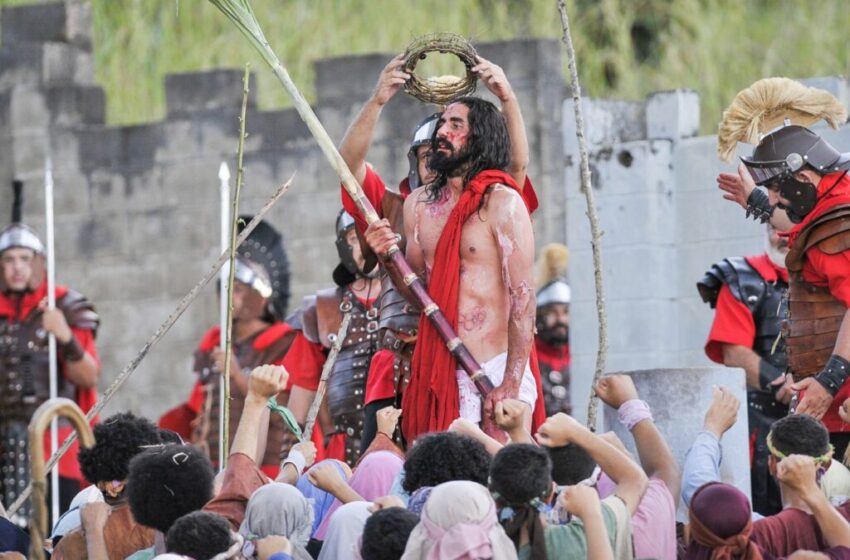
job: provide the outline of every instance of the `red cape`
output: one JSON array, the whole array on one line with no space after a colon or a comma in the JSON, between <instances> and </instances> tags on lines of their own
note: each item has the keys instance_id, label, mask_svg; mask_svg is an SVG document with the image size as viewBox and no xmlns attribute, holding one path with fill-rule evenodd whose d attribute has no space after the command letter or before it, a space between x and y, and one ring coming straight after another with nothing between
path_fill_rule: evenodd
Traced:
<instances>
[{"instance_id":1,"label":"red cape","mask_svg":"<svg viewBox=\"0 0 850 560\"><path fill-rule=\"evenodd\" d=\"M413 358L411 379L403 397L403 407L402 430L407 440L411 442L424 432L443 431L459 416L459 398L456 376L457 364L431 321L423 314L420 319L418 335ZM440 290L428 290L431 296L443 312L452 328L457 329L460 268L460 242L464 223L478 210L483 197L490 186L499 183L521 192L509 174L496 170L485 170L469 181L452 211L439 239L428 286L439 286ZM545 411L536 352L532 343L530 358L530 366L535 377L538 396L533 417L534 428L545 420Z\"/></svg>"}]
</instances>

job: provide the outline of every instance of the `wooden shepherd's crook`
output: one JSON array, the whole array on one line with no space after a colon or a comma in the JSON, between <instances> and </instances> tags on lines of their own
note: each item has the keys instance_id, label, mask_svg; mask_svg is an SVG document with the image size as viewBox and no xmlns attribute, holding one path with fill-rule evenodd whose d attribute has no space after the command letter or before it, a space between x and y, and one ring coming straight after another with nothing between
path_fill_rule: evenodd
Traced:
<instances>
[{"instance_id":1,"label":"wooden shepherd's crook","mask_svg":"<svg viewBox=\"0 0 850 560\"><path fill-rule=\"evenodd\" d=\"M267 41L248 0L209 0L235 24L268 64L290 96L298 113L313 135L325 156L340 178L343 185L367 223L371 224L379 219L375 210L367 198L316 115L294 83ZM419 306L431 321L457 362L470 376L482 396L486 396L493 388L492 382L458 336L440 309L430 296L419 278L413 271L396 244L389 252L389 257Z\"/></svg>"},{"instance_id":2,"label":"wooden shepherd's crook","mask_svg":"<svg viewBox=\"0 0 850 560\"><path fill-rule=\"evenodd\" d=\"M44 451L44 435L52 420L59 416L68 418L73 425L83 447L92 447L95 442L93 433L84 414L76 403L66 398L54 398L46 401L36 410L31 419L28 430L31 461L32 507L30 526L30 559L42 560L45 558L43 544L48 532L46 496L46 473Z\"/></svg>"},{"instance_id":3,"label":"wooden shepherd's crook","mask_svg":"<svg viewBox=\"0 0 850 560\"><path fill-rule=\"evenodd\" d=\"M596 432L598 400L594 387L604 371L607 352L607 318L605 304L600 243L601 234L591 181L588 153L584 132L584 125L581 101L581 92L577 70L576 59L569 28L569 21L564 0L558 0L557 4L563 28L563 38L566 48L571 78L571 85L576 121L576 133L580 156L581 188L585 196L591 231L591 243L593 259L598 323L598 348L596 366L592 383L587 415L587 427Z\"/></svg>"}]
</instances>

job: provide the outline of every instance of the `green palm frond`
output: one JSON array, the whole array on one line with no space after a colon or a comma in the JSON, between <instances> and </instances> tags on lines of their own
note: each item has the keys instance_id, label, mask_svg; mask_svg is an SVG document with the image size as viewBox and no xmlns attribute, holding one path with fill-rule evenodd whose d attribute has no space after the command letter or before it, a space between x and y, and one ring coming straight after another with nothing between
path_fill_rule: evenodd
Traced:
<instances>
[{"instance_id":1,"label":"green palm frond","mask_svg":"<svg viewBox=\"0 0 850 560\"><path fill-rule=\"evenodd\" d=\"M208 0L230 19L249 41L267 63L272 67L279 64L279 60L271 48L258 22L249 0Z\"/></svg>"},{"instance_id":2,"label":"green palm frond","mask_svg":"<svg viewBox=\"0 0 850 560\"><path fill-rule=\"evenodd\" d=\"M287 408L279 404L274 397L273 397L268 400L267 406L270 410L279 414L283 420L287 428L301 441L303 441L303 433L297 421L291 411Z\"/></svg>"}]
</instances>

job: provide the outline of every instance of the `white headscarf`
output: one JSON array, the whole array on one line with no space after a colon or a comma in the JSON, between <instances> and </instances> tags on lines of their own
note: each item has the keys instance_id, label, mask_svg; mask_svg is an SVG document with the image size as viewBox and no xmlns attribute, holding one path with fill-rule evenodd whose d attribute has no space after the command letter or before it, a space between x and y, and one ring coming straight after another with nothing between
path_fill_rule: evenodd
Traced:
<instances>
[{"instance_id":1,"label":"white headscarf","mask_svg":"<svg viewBox=\"0 0 850 560\"><path fill-rule=\"evenodd\" d=\"M368 508L373 504L369 502L361 501L354 501L341 506L332 515L318 560L354 560L360 558L358 548L366 521L371 514Z\"/></svg>"},{"instance_id":2,"label":"white headscarf","mask_svg":"<svg viewBox=\"0 0 850 560\"><path fill-rule=\"evenodd\" d=\"M312 530L314 511L312 506L297 488L288 484L273 482L259 488L251 495L246 508L245 517L240 527L240 534L247 540L275 535L287 537L294 548L292 555L295 560L312 560L306 549ZM253 555L253 546L246 551L247 555Z\"/></svg>"},{"instance_id":3,"label":"white headscarf","mask_svg":"<svg viewBox=\"0 0 850 560\"><path fill-rule=\"evenodd\" d=\"M517 560L517 553L513 543L507 536L498 521L495 504L487 488L479 484L468 481L452 481L436 486L432 491L421 514L421 522L412 530L402 560Z\"/></svg>"}]
</instances>

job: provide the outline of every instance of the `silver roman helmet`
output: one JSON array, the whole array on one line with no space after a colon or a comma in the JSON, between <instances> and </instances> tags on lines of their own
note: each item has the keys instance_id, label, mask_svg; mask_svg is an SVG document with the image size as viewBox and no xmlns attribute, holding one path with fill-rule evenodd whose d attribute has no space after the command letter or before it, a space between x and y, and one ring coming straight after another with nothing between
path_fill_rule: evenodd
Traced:
<instances>
[{"instance_id":1,"label":"silver roman helmet","mask_svg":"<svg viewBox=\"0 0 850 560\"><path fill-rule=\"evenodd\" d=\"M430 145L437 123L441 114L440 112L431 114L416 127L412 141L407 155L409 164L408 181L411 191L421 186L421 178L419 177L417 151L420 146L425 145Z\"/></svg>"},{"instance_id":2,"label":"silver roman helmet","mask_svg":"<svg viewBox=\"0 0 850 560\"><path fill-rule=\"evenodd\" d=\"M34 230L21 221L22 211L22 196L23 182L17 179L12 181L13 191L12 218L12 223L1 230L0 231L0 253L12 248L24 248L33 250L36 254L45 255L45 247Z\"/></svg>"}]
</instances>

